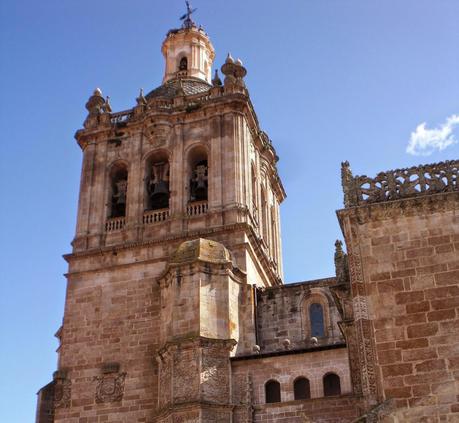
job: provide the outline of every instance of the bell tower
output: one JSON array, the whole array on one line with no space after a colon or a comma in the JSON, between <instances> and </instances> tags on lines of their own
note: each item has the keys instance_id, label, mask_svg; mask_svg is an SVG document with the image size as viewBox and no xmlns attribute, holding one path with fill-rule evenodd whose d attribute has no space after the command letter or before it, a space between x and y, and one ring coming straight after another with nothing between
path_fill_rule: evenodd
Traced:
<instances>
[{"instance_id":1,"label":"bell tower","mask_svg":"<svg viewBox=\"0 0 459 423\"><path fill-rule=\"evenodd\" d=\"M230 357L250 353L256 344L255 287L271 287L282 283L279 206L286 196L276 169L277 156L270 139L261 129L244 81L247 72L241 61L228 56L221 69L223 82L216 71L213 80L210 75L215 53L207 33L193 22L189 4L181 27L168 32L162 46L165 63L164 83L146 94L141 90L132 109L113 112L108 98L97 88L86 103L88 116L75 136L83 155L77 222L72 252L64 257L68 263L66 302L63 323L59 331L58 368L54 379L40 394L39 412L52 404L52 421L61 423L77 418L91 420L102 414L133 422L182 422L232 421Z\"/></svg>"}]
</instances>

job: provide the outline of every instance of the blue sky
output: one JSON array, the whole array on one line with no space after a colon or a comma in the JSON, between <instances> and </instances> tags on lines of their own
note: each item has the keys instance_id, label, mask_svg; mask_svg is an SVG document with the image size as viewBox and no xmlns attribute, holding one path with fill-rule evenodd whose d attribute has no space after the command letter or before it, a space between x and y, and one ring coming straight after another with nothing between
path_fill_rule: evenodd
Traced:
<instances>
[{"instance_id":1,"label":"blue sky","mask_svg":"<svg viewBox=\"0 0 459 423\"><path fill-rule=\"evenodd\" d=\"M288 196L281 210L285 281L297 281L333 275L333 243L340 233L334 210L341 208L340 161L349 160L355 174L373 175L383 170L458 158L459 94L459 0L327 0L251 1L195 0L196 20L205 27L217 51L216 66L220 67L228 51L242 59L248 70L246 81L263 129L270 135L280 157L279 168ZM0 104L1 144L0 167L1 200L0 309L1 353L0 420L12 423L33 422L36 391L50 380L56 364L54 332L58 329L63 315L66 264L60 255L69 252L75 224L81 153L72 136L85 119L85 102L96 86L110 96L114 111L133 107L140 86L147 91L160 84L164 67L160 47L166 31L179 25L178 17L184 12L184 1L110 0L2 0L0 7ZM411 151L429 155L414 155L406 152L411 137L417 145Z\"/></svg>"}]
</instances>

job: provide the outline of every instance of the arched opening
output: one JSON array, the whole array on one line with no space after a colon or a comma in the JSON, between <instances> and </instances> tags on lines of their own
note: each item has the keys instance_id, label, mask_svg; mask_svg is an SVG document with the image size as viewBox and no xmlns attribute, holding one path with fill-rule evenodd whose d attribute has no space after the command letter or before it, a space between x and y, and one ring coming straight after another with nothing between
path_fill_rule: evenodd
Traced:
<instances>
[{"instance_id":1,"label":"arched opening","mask_svg":"<svg viewBox=\"0 0 459 423\"><path fill-rule=\"evenodd\" d=\"M318 303L314 303L309 306L309 316L311 331L311 337L321 337L325 336L324 316L323 309L322 305Z\"/></svg>"},{"instance_id":2,"label":"arched opening","mask_svg":"<svg viewBox=\"0 0 459 423\"><path fill-rule=\"evenodd\" d=\"M340 380L339 376L334 373L327 373L323 378L323 384L324 396L334 396L341 395L341 391Z\"/></svg>"},{"instance_id":3,"label":"arched opening","mask_svg":"<svg viewBox=\"0 0 459 423\"><path fill-rule=\"evenodd\" d=\"M169 159L167 153L163 152L157 152L152 154L146 162L146 193L145 210L155 210L169 208L169 201L170 197L169 182L170 177L169 168Z\"/></svg>"},{"instance_id":4,"label":"arched opening","mask_svg":"<svg viewBox=\"0 0 459 423\"><path fill-rule=\"evenodd\" d=\"M264 187L262 187L261 190L261 205L262 225L262 229L263 237L267 245L268 243L268 208L266 194Z\"/></svg>"},{"instance_id":5,"label":"arched opening","mask_svg":"<svg viewBox=\"0 0 459 423\"><path fill-rule=\"evenodd\" d=\"M199 146L191 151L189 155L190 182L189 187L189 202L200 201L208 201L208 168L207 151L203 147Z\"/></svg>"},{"instance_id":6,"label":"arched opening","mask_svg":"<svg viewBox=\"0 0 459 423\"><path fill-rule=\"evenodd\" d=\"M296 400L303 399L307 399L311 398L310 391L310 383L308 379L304 377L298 377L294 382L294 399Z\"/></svg>"},{"instance_id":7,"label":"arched opening","mask_svg":"<svg viewBox=\"0 0 459 423\"><path fill-rule=\"evenodd\" d=\"M257 178L255 166L252 162L251 171L251 200L252 204L251 205L252 214L255 221L258 222L258 218L257 193Z\"/></svg>"},{"instance_id":8,"label":"arched opening","mask_svg":"<svg viewBox=\"0 0 459 423\"><path fill-rule=\"evenodd\" d=\"M281 402L281 398L280 383L275 380L271 380L265 383L265 395L266 403L272 403Z\"/></svg>"},{"instance_id":9,"label":"arched opening","mask_svg":"<svg viewBox=\"0 0 459 423\"><path fill-rule=\"evenodd\" d=\"M128 173L127 166L123 163L116 163L110 171L110 186L111 194L110 192L109 212L108 214L109 218L123 217L126 216L127 192Z\"/></svg>"},{"instance_id":10,"label":"arched opening","mask_svg":"<svg viewBox=\"0 0 459 423\"><path fill-rule=\"evenodd\" d=\"M186 71L188 68L188 61L187 57L182 57L179 62L179 71Z\"/></svg>"}]
</instances>

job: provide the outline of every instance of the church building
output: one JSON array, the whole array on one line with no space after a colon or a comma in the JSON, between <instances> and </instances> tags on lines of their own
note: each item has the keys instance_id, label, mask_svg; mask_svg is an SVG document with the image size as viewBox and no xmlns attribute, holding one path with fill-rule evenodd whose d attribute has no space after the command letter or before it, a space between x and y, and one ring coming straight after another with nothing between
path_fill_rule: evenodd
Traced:
<instances>
[{"instance_id":1,"label":"church building","mask_svg":"<svg viewBox=\"0 0 459 423\"><path fill-rule=\"evenodd\" d=\"M228 55L219 72L212 70L215 54L209 35L193 21L189 8L181 27L168 32L162 46L165 65L163 84L147 93L140 92L133 108L115 113L98 88L85 104L89 115L75 136L83 156L76 231L68 261L67 290L63 322L56 334L59 341L57 368L50 383L39 391L36 423L262 423L452 422L459 422L459 215L458 160L378 173L375 178L353 175L348 162L341 163L344 208L336 212L345 242L336 241L334 251L336 274L324 279L284 284L279 207L286 196L276 165L278 158L269 136L262 130L244 82L247 71L241 62Z\"/></svg>"}]
</instances>

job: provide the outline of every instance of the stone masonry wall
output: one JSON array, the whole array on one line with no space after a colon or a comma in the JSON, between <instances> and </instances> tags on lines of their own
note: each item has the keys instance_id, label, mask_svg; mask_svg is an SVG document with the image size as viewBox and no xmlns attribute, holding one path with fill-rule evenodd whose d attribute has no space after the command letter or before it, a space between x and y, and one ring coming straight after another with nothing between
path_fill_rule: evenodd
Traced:
<instances>
[{"instance_id":1,"label":"stone masonry wall","mask_svg":"<svg viewBox=\"0 0 459 423\"><path fill-rule=\"evenodd\" d=\"M366 314L371 323L372 331L362 341L370 351L374 348L376 384L375 388L381 401L393 397L399 410L395 413L402 421L458 421L459 368L459 197L456 193L435 195L413 200L406 200L339 212L343 226L350 259L355 318L359 318ZM367 381L372 369L362 365L363 376Z\"/></svg>"},{"instance_id":2,"label":"stone masonry wall","mask_svg":"<svg viewBox=\"0 0 459 423\"><path fill-rule=\"evenodd\" d=\"M62 332L62 345L60 349L60 368L66 375L62 385L68 392L56 406L54 422L74 423L83 421L106 422L119 422L118 414L123 413L123 421L146 421L157 406L158 388L158 377L157 364L153 358L159 342L159 288L156 282L156 276L165 265L160 262L155 262L155 266L151 263L126 266L114 266L109 270L90 271L81 273L74 273L69 276L64 322ZM107 363L116 363L114 372L109 373L104 369ZM111 254L106 259L117 259Z\"/></svg>"},{"instance_id":3,"label":"stone masonry wall","mask_svg":"<svg viewBox=\"0 0 459 423\"><path fill-rule=\"evenodd\" d=\"M296 349L306 348L312 346L311 339L308 308L311 303L316 302L323 306L325 331L325 337L318 339L318 345L325 345L344 342L342 335L337 323L341 319L328 287L335 284L334 277L320 280L291 284L259 290L257 297L257 320L258 342L262 352L282 351L286 349L284 342L287 338L290 342L289 349Z\"/></svg>"},{"instance_id":4,"label":"stone masonry wall","mask_svg":"<svg viewBox=\"0 0 459 423\"><path fill-rule=\"evenodd\" d=\"M233 393L233 403L238 406L235 416L235 422L244 422L244 406L250 401L254 409L255 421L264 421L303 422L301 416L328 418L331 420L315 420L311 421L348 422L358 416L355 401L351 395L352 391L349 370L347 351L345 347L312 352L294 353L247 359L240 358L232 359ZM322 377L329 372L333 372L340 376L342 396L324 399ZM308 378L310 382L311 400L294 400L293 386L294 380L300 376ZM272 379L277 380L281 386L281 403L266 404L265 397L265 383ZM330 410L331 405L336 406L335 410ZM341 419L334 420L339 415Z\"/></svg>"},{"instance_id":5,"label":"stone masonry wall","mask_svg":"<svg viewBox=\"0 0 459 423\"><path fill-rule=\"evenodd\" d=\"M350 379L347 351L345 347L326 350L268 356L269 357L254 356L250 359L238 358L232 358L233 391L235 396L233 400L235 404L244 403L246 397L247 377L250 377L252 388L253 404L265 404L264 384L271 379L277 380L281 386L281 402L294 400L293 383L295 379L301 376L310 380L311 398L323 398L323 390L322 377L329 372L334 372L340 377L342 394L350 394L352 390Z\"/></svg>"}]
</instances>

